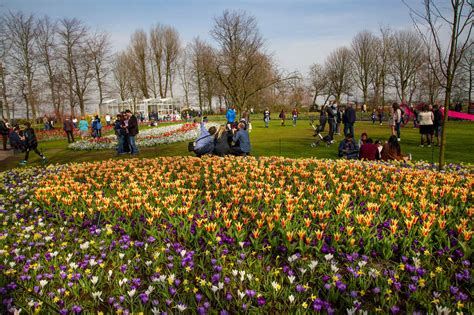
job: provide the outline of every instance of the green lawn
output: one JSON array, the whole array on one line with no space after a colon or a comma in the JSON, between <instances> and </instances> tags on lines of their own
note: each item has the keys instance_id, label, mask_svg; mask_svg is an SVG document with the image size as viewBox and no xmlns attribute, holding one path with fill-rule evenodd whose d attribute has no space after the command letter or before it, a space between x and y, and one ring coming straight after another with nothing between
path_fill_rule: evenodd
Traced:
<instances>
[{"instance_id":1,"label":"green lawn","mask_svg":"<svg viewBox=\"0 0 474 315\"><path fill-rule=\"evenodd\" d=\"M253 149L252 156L270 156L275 155L296 158L300 157L337 158L337 144L344 137L336 136L336 143L328 147L323 145L314 148L309 145L314 141L313 132L308 120L299 120L296 127L291 126L291 121L287 121L287 126L282 127L279 120L272 120L267 130L262 121L253 119L253 129L250 135ZM459 163L459 162L474 164L474 142L473 138L474 132L474 124L469 122L448 122L447 149L446 158L447 162ZM39 146L51 163L62 163L90 161L108 159L121 159L130 157L115 157L115 152L109 151L74 151L67 149L67 140L41 142ZM439 147L419 147L420 136L418 130L411 127L406 127L401 130L401 142L402 152L406 154L411 153L414 160L424 160L430 162L438 162ZM147 148L140 148L140 157L147 157L189 155L186 142ZM369 137L386 141L390 135L390 130L386 122L382 126L368 122L357 122L354 127L357 140L362 132L367 132ZM17 154L0 162L0 171L16 167L24 154ZM31 151L29 165L39 165L39 157Z\"/></svg>"}]
</instances>

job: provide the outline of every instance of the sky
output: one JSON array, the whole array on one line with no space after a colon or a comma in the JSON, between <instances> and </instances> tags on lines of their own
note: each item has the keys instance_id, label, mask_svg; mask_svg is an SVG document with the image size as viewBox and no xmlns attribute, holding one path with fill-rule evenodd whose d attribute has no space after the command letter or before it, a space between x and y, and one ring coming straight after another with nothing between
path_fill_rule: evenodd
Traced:
<instances>
[{"instance_id":1,"label":"sky","mask_svg":"<svg viewBox=\"0 0 474 315\"><path fill-rule=\"evenodd\" d=\"M53 18L78 18L93 30L107 31L110 35L114 51L119 51L128 45L131 34L138 29L149 30L151 26L158 23L175 27L180 34L183 44L189 43L193 38L198 36L212 44L212 39L209 33L216 17L220 16L225 9L244 11L256 17L261 35L265 38L266 50L273 55L280 68L289 72L298 71L306 75L312 63L323 63L328 54L337 47L349 45L356 32L367 30L377 33L381 26L396 29L413 28L408 7L400 0L184 0L0 0L0 9L5 12L12 11L21 11L39 16L47 15ZM420 8L422 0L405 0L411 6Z\"/></svg>"}]
</instances>

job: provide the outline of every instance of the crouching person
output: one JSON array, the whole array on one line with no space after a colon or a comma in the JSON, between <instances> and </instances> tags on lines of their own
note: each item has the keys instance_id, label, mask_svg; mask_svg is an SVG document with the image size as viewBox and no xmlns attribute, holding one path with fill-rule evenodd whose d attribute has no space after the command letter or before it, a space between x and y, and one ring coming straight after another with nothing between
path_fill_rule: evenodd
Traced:
<instances>
[{"instance_id":1,"label":"crouching person","mask_svg":"<svg viewBox=\"0 0 474 315\"><path fill-rule=\"evenodd\" d=\"M338 151L338 156L347 159L357 159L359 154L359 149L353 138L353 135L349 133L349 134L346 135L345 139L341 141L339 147Z\"/></svg>"},{"instance_id":2,"label":"crouching person","mask_svg":"<svg viewBox=\"0 0 474 315\"><path fill-rule=\"evenodd\" d=\"M242 122L241 121L238 125L238 130L233 129L234 133L233 139L234 145L231 149L231 153L234 155L248 155L251 151L251 146L248 132L246 129L246 124Z\"/></svg>"},{"instance_id":3,"label":"crouching person","mask_svg":"<svg viewBox=\"0 0 474 315\"><path fill-rule=\"evenodd\" d=\"M200 128L201 132L200 135L194 144L194 152L196 156L200 157L207 154L212 154L214 150L214 135L216 131L217 130L215 126L212 126L208 129L205 128L204 122L200 122Z\"/></svg>"}]
</instances>

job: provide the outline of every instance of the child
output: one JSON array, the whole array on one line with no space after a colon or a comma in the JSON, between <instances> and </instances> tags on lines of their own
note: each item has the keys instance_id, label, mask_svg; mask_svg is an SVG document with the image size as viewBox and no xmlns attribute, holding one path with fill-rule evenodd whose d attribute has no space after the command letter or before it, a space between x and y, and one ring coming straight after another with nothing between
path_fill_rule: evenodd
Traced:
<instances>
[{"instance_id":1,"label":"child","mask_svg":"<svg viewBox=\"0 0 474 315\"><path fill-rule=\"evenodd\" d=\"M20 163L20 165L26 165L28 160L29 155L29 151L33 150L36 153L41 157L43 162L47 161L46 157L38 150L38 142L33 128L31 128L31 124L28 122L24 125L26 126L25 130L21 131L20 134L20 138L23 142L25 146L25 158Z\"/></svg>"}]
</instances>

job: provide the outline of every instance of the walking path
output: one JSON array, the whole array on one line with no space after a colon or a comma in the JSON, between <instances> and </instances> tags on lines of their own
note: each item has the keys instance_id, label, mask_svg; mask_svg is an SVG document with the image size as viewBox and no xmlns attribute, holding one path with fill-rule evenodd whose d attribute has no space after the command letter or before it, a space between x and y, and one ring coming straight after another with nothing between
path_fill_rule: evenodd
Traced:
<instances>
[{"instance_id":1,"label":"walking path","mask_svg":"<svg viewBox=\"0 0 474 315\"><path fill-rule=\"evenodd\" d=\"M0 150L0 161L1 161L9 157L14 155L14 154L13 150L3 151L5 150Z\"/></svg>"}]
</instances>

